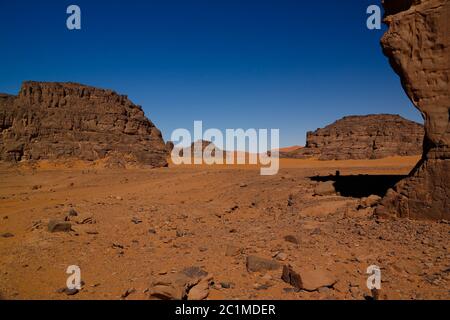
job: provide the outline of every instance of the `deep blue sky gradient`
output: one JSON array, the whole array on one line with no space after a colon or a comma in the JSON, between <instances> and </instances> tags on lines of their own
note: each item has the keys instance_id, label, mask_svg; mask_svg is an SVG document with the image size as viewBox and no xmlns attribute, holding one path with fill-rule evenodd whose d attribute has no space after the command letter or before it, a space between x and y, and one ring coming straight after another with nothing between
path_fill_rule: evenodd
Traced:
<instances>
[{"instance_id":1,"label":"deep blue sky gradient","mask_svg":"<svg viewBox=\"0 0 450 320\"><path fill-rule=\"evenodd\" d=\"M127 94L133 102L143 106L147 116L162 130L166 140L175 128L192 129L194 120L203 120L205 128L280 128L282 146L304 144L306 132L328 124L345 115L376 113L396 113L422 123L422 117L405 96L398 78L391 69L378 44L384 30L371 31L366 28L366 8L371 4L379 4L379 0L314 1L252 0L163 0L159 1L123 0L96 1L92 0L53 1L49 0L29 1L0 1L0 92L16 94L23 80L50 81L72 81L114 90L122 94ZM66 7L71 4L80 5L82 12L82 31L69 31L66 27Z\"/></svg>"}]
</instances>

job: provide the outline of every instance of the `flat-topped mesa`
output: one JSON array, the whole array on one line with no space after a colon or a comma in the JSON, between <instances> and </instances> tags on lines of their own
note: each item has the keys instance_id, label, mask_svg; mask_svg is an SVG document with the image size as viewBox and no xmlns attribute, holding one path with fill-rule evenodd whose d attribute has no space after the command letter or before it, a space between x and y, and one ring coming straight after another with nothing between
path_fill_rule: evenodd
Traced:
<instances>
[{"instance_id":1,"label":"flat-topped mesa","mask_svg":"<svg viewBox=\"0 0 450 320\"><path fill-rule=\"evenodd\" d=\"M384 0L383 4L386 12L385 21L389 28L381 42L385 54L389 59L391 66L400 77L402 85L411 101L421 112L425 120L425 137L422 159L406 180L401 181L394 189L389 191L376 211L379 216L389 216L394 215L417 219L429 219L434 220L445 219L450 220L450 87L449 83L450 75L450 0Z\"/></svg>"},{"instance_id":2,"label":"flat-topped mesa","mask_svg":"<svg viewBox=\"0 0 450 320\"><path fill-rule=\"evenodd\" d=\"M99 103L109 103L116 104L132 108L141 108L133 104L126 95L120 95L111 90L96 88L76 83L66 82L68 83L48 82L42 82L28 81L23 83L18 95L18 99L29 104L43 104L49 107L62 107L66 105L67 99L76 99L80 101L86 101L90 100Z\"/></svg>"},{"instance_id":3,"label":"flat-topped mesa","mask_svg":"<svg viewBox=\"0 0 450 320\"><path fill-rule=\"evenodd\" d=\"M423 126L417 123L404 119L398 115L380 114L375 115L357 116L347 116L321 129L307 133L307 143L305 148L299 149L289 152L285 152L281 154L282 157L306 159L307 158L317 158L321 160L377 159L393 156L404 156L417 155L421 154L424 134Z\"/></svg>"},{"instance_id":4,"label":"flat-topped mesa","mask_svg":"<svg viewBox=\"0 0 450 320\"><path fill-rule=\"evenodd\" d=\"M168 154L160 132L150 120L146 118L141 107L133 104L126 96L118 94L110 90L105 90L74 83L25 82L22 87L17 97L0 95L0 160L6 161L76 159L91 161L111 157L122 158L130 162L158 167L167 165L167 158Z\"/></svg>"}]
</instances>

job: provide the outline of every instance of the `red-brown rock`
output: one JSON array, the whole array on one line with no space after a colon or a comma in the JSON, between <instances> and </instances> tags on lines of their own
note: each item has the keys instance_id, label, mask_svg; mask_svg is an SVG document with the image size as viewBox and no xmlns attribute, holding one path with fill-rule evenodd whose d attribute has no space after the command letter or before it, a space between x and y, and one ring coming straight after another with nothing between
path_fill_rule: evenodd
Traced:
<instances>
[{"instance_id":1,"label":"red-brown rock","mask_svg":"<svg viewBox=\"0 0 450 320\"><path fill-rule=\"evenodd\" d=\"M378 114L379 115L355 116L351 116L345 117L326 127L307 134L307 143L305 148L299 149L285 153L281 153L282 157L306 159L307 158L317 158L321 160L375 159L385 158L391 156L402 156L417 155L421 154L424 135L424 130L422 125L405 119L398 115Z\"/></svg>"},{"instance_id":2,"label":"red-brown rock","mask_svg":"<svg viewBox=\"0 0 450 320\"><path fill-rule=\"evenodd\" d=\"M100 89L73 83L58 83L24 82L18 96L0 95L0 160L12 162L28 160L78 159L91 161L110 157L121 158L125 161L157 167L166 166L168 153L160 132L151 121L146 118L141 107L134 105L125 95L119 95L113 91Z\"/></svg>"},{"instance_id":3,"label":"red-brown rock","mask_svg":"<svg viewBox=\"0 0 450 320\"><path fill-rule=\"evenodd\" d=\"M389 27L381 42L385 54L389 59L391 65L400 77L403 86L408 96L414 104L421 112L425 120L425 137L422 159L407 179L401 181L394 189L389 191L376 211L378 215L385 216L395 215L408 218L437 220L450 218L450 88L449 84L450 72L450 32L449 28L450 12L450 0L385 0L384 5L386 14L385 21Z\"/></svg>"}]
</instances>

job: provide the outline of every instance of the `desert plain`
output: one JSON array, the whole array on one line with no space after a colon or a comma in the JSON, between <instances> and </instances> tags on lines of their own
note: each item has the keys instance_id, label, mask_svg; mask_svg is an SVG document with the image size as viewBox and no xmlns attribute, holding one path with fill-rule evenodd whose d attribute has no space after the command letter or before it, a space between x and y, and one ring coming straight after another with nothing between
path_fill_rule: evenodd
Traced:
<instances>
[{"instance_id":1,"label":"desert plain","mask_svg":"<svg viewBox=\"0 0 450 320\"><path fill-rule=\"evenodd\" d=\"M120 169L106 169L98 162L42 162L31 165L0 165L0 297L7 299L150 299L154 284L158 279L175 275L188 269L208 273L209 286L204 289L201 298L210 299L399 299L450 299L450 225L448 221L427 222L404 219L382 219L372 215L379 196L413 169L420 157L412 156L370 160L319 161L315 160L281 159L280 172L273 176L260 176L259 166L175 166L153 169L134 168ZM80 266L83 288L74 292L66 291L67 268L72 265ZM306 290L301 290L282 279L284 266L302 275L303 280L314 286ZM373 265L381 268L381 289L375 293L367 288L367 268ZM71 229L66 232L49 232L49 221L69 222Z\"/></svg>"}]
</instances>

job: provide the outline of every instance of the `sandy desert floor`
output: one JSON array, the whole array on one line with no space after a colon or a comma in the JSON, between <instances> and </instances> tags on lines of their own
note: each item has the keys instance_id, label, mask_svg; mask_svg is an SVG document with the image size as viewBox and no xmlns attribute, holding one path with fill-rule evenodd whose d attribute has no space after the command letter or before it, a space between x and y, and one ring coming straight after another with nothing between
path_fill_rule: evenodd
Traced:
<instances>
[{"instance_id":1,"label":"sandy desert floor","mask_svg":"<svg viewBox=\"0 0 450 320\"><path fill-rule=\"evenodd\" d=\"M423 222L404 220L380 220L373 217L371 208L357 209L363 197L378 192L408 173L417 161L417 157L366 161L342 161L282 160L280 173L275 176L260 176L258 167L174 167L158 169L138 169L116 170L77 165L72 168L44 165L36 168L1 165L0 170L0 296L4 299L124 299L147 299L151 282L162 275L176 273L188 267L197 266L212 274L214 282L209 291L209 299L362 299L371 294L366 285L368 265L379 265L382 271L381 297L389 299L450 299L450 225L446 222ZM276 260L281 264L290 264L304 268L323 269L333 281L333 285L313 292L295 290L281 279L281 270L253 273L246 270L246 258L250 255ZM60 293L67 280L66 268L77 264L81 269L84 288L74 296ZM341 171L340 195L314 196L315 186L329 179L337 170ZM46 229L50 219L65 219L71 207L78 212L78 217L70 217L74 230L66 233L51 233ZM284 240L289 235L292 242Z\"/></svg>"}]
</instances>

